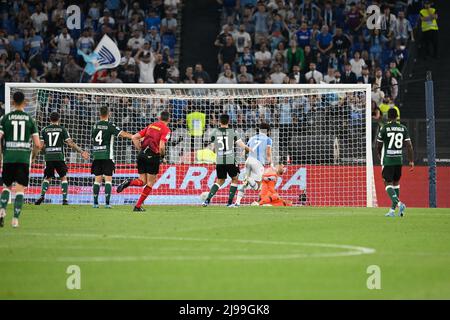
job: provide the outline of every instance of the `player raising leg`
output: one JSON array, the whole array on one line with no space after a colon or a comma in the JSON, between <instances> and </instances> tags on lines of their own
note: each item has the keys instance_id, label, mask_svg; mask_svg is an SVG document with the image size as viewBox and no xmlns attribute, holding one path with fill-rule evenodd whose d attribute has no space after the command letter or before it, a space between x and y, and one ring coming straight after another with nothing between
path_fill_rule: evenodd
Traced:
<instances>
[{"instance_id":1,"label":"player raising leg","mask_svg":"<svg viewBox=\"0 0 450 320\"><path fill-rule=\"evenodd\" d=\"M112 189L112 176L115 170L114 157L114 147L115 137L121 137L129 139L132 139L132 134L123 131L114 124L109 121L109 111L107 106L102 106L100 109L100 121L93 126L92 133L92 143L93 147L92 151L93 157L93 162L91 168L91 173L95 175L95 179L93 187L94 201L93 208L99 208L99 204L98 200L101 185L104 177L105 181L105 208L111 208L110 201Z\"/></svg>"},{"instance_id":2,"label":"player raising leg","mask_svg":"<svg viewBox=\"0 0 450 320\"><path fill-rule=\"evenodd\" d=\"M383 166L382 173L386 188L386 191L392 202L392 206L386 216L391 217L395 217L395 210L398 205L399 209L399 216L403 216L406 208L405 204L401 202L399 198L400 192L400 181L402 170L403 157L402 157L404 142L406 145L408 153L408 158L411 172L414 168L413 155L413 147L409 136L408 129L402 124L397 121L397 110L393 108L388 111L388 123L383 126L378 133L376 149Z\"/></svg>"},{"instance_id":3,"label":"player raising leg","mask_svg":"<svg viewBox=\"0 0 450 320\"><path fill-rule=\"evenodd\" d=\"M247 144L253 151L249 154L245 164L246 172L243 184L238 187L237 199L235 205L240 206L242 198L244 197L245 190L249 189L254 190L259 190L264 170L264 165L273 163L271 162L272 139L268 136L270 128L270 125L266 123L260 123L260 133L250 138Z\"/></svg>"},{"instance_id":4,"label":"player raising leg","mask_svg":"<svg viewBox=\"0 0 450 320\"><path fill-rule=\"evenodd\" d=\"M67 166L65 162L64 143L77 152L87 161L89 158L89 153L83 150L74 142L65 128L59 123L60 117L59 113L53 111L50 115L50 120L51 124L42 129L40 136L41 143L45 152L45 159L46 163L44 171L44 177L41 189L41 196L36 200L35 205L39 205L44 201L51 179L55 178L55 170L58 174L61 181L61 187L63 198L62 205L68 205L68 199L67 201L68 191Z\"/></svg>"},{"instance_id":5,"label":"player raising leg","mask_svg":"<svg viewBox=\"0 0 450 320\"><path fill-rule=\"evenodd\" d=\"M140 212L145 211L142 205L151 192L156 179L161 161L165 155L167 141L170 139L170 130L167 126L170 120L169 112L163 111L161 113L159 121L151 124L134 135L132 139L135 146L140 152L137 159L137 166L139 175L139 179L128 179L122 182L117 188L117 192L119 193L129 186L137 186L141 187L145 185L140 197L133 210L133 211Z\"/></svg>"},{"instance_id":6,"label":"player raising leg","mask_svg":"<svg viewBox=\"0 0 450 320\"><path fill-rule=\"evenodd\" d=\"M31 156L31 140L34 143L33 154L37 154L41 146L38 130L34 119L27 113L24 110L26 103L24 95L21 91L16 91L13 96L13 101L15 110L3 116L0 121L0 141L4 136L5 142L5 146L3 152L3 165L2 176L5 187L2 192L0 198L1 205L0 212L0 227L3 227L6 214L6 209L10 196L12 184L16 182L15 188L16 194L14 205L14 215L12 221L12 227L19 227L19 220L24 200L24 193L29 181L29 172Z\"/></svg>"},{"instance_id":7,"label":"player raising leg","mask_svg":"<svg viewBox=\"0 0 450 320\"><path fill-rule=\"evenodd\" d=\"M231 207L235 206L232 203L237 190L238 182L239 169L236 163L235 145L236 145L246 150L246 152L252 152L253 150L244 144L244 143L238 136L235 130L229 127L229 115L223 114L219 117L220 127L213 130L211 134L211 142L214 143L214 147L217 158L216 165L217 179L214 185L212 186L208 195L202 206L207 207L213 197L225 181L228 175L232 179L229 194L227 206Z\"/></svg>"}]
</instances>

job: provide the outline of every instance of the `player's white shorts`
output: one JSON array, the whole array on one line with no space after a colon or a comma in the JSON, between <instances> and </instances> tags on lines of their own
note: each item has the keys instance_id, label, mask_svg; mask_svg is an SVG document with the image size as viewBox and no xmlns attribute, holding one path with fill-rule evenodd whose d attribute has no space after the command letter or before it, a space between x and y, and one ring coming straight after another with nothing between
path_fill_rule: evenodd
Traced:
<instances>
[{"instance_id":1,"label":"player's white shorts","mask_svg":"<svg viewBox=\"0 0 450 320\"><path fill-rule=\"evenodd\" d=\"M249 156L245 163L246 173L246 177L251 178L257 182L261 182L262 181L262 177L264 173L264 167L262 163L258 160L257 159Z\"/></svg>"}]
</instances>

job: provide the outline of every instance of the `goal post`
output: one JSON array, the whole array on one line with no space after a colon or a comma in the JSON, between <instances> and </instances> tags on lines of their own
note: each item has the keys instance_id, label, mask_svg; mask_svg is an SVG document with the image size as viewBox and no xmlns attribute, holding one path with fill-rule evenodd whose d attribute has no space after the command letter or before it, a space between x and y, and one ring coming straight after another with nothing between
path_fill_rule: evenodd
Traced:
<instances>
[{"instance_id":1,"label":"goal post","mask_svg":"<svg viewBox=\"0 0 450 320\"><path fill-rule=\"evenodd\" d=\"M147 203L184 205L200 203L199 195L209 189L216 177L212 160L203 158L202 154L211 154L208 144L211 130L218 125L218 116L222 113L228 113L233 127L244 142L257 133L260 122L267 122L271 125L270 135L273 141L273 163L287 163L287 172L278 180L277 187L281 196L293 201L297 205L326 206L375 206L376 202L373 172L371 125L371 85L357 84L278 85L249 85L125 84L5 83L5 111L9 112L12 107L12 94L18 90L23 91L27 100L26 110L36 119L39 130L49 124L49 113L57 110L61 116L61 123L65 126L76 143L86 150L91 150L91 127L98 119L99 106L108 106L111 113L110 120L123 130L134 133L156 120L161 110L168 110L171 115L170 127L172 131L166 158L167 162L161 166L160 174ZM66 159L69 169L69 202L75 204L88 204L92 202L92 189L93 177L90 173L90 161L83 160L80 155L66 147ZM137 176L135 162L137 154L130 140L118 138L114 146L116 169L112 185L117 186L124 178ZM45 163L41 154L31 166L30 183L26 197L30 201L38 197ZM135 202L140 193L139 189L133 187L120 194L113 194L111 201L115 204L130 204ZM48 202L60 204L61 196L57 181L53 181L46 196ZM237 161L241 169L240 180L245 178L245 154L237 147ZM226 203L228 180L214 199L216 203ZM257 191L248 191L242 203L251 203L257 199Z\"/></svg>"}]
</instances>

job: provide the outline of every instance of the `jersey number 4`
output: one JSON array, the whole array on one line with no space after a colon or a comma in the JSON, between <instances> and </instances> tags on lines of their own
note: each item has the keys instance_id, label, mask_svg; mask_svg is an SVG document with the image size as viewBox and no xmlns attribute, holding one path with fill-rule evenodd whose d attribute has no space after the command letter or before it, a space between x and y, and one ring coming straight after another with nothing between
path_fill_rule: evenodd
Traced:
<instances>
[{"instance_id":1,"label":"jersey number 4","mask_svg":"<svg viewBox=\"0 0 450 320\"><path fill-rule=\"evenodd\" d=\"M395 148L400 149L403 147L403 133L401 133L389 132L388 134L387 132L387 137L390 138L389 144L388 145L388 149L391 149L394 144Z\"/></svg>"},{"instance_id":2,"label":"jersey number 4","mask_svg":"<svg viewBox=\"0 0 450 320\"><path fill-rule=\"evenodd\" d=\"M103 136L101 129L97 134L94 140L99 144L97 145L101 145L103 140L102 138L102 134Z\"/></svg>"}]
</instances>

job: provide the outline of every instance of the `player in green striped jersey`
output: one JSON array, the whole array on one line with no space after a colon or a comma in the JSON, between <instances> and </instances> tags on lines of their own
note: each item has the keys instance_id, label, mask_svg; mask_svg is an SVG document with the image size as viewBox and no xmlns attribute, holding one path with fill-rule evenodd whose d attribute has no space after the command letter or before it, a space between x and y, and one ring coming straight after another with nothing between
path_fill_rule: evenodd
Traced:
<instances>
[{"instance_id":1,"label":"player in green striped jersey","mask_svg":"<svg viewBox=\"0 0 450 320\"><path fill-rule=\"evenodd\" d=\"M55 171L57 172L61 181L61 187L63 198L62 205L68 205L68 180L66 175L68 170L67 166L65 162L64 145L66 144L71 148L81 154L83 159L88 160L89 158L89 153L83 150L74 142L65 128L59 123L60 115L56 112L52 112L50 115L50 122L52 123L41 130L40 138L45 154L45 159L46 163L44 171L44 177L41 189L41 196L36 200L35 205L39 205L44 201L51 179L55 178Z\"/></svg>"},{"instance_id":2,"label":"player in green striped jersey","mask_svg":"<svg viewBox=\"0 0 450 320\"><path fill-rule=\"evenodd\" d=\"M14 215L12 221L12 227L19 227L19 220L24 200L24 193L29 181L29 172L31 161L32 142L34 143L33 154L36 154L41 147L38 131L35 121L29 114L24 111L26 104L25 95L20 91L16 91L13 96L13 102L15 110L3 116L0 120L0 139L4 138L5 144L3 151L3 162L2 175L4 187L0 197L1 206L0 211L0 227L3 227L6 214L6 209L10 196L12 184L16 183L15 187L16 195L14 205Z\"/></svg>"},{"instance_id":3,"label":"player in green striped jersey","mask_svg":"<svg viewBox=\"0 0 450 320\"><path fill-rule=\"evenodd\" d=\"M405 204L401 202L399 198L400 192L400 182L403 160L403 146L406 145L408 153L408 158L411 172L414 168L413 153L413 149L407 128L397 121L398 117L397 109L391 108L388 112L388 122L379 131L377 138L377 154L381 160L383 168L382 173L386 188L386 191L392 202L391 210L385 215L388 217L394 217L396 207L399 206L399 216L403 216L406 208Z\"/></svg>"},{"instance_id":4,"label":"player in green striped jersey","mask_svg":"<svg viewBox=\"0 0 450 320\"><path fill-rule=\"evenodd\" d=\"M109 121L109 112L108 107L102 106L100 109L100 120L92 127L92 146L93 162L91 168L91 174L95 174L95 179L93 187L94 201L93 208L99 208L98 199L101 185L104 177L105 177L105 208L111 208L110 201L112 189L112 176L115 170L114 155L114 147L115 137L119 137L126 138L131 140L133 135L122 130L113 123Z\"/></svg>"},{"instance_id":5,"label":"player in green striped jersey","mask_svg":"<svg viewBox=\"0 0 450 320\"><path fill-rule=\"evenodd\" d=\"M217 179L215 183L211 188L206 200L201 204L205 207L208 206L213 197L225 181L228 175L232 179L229 192L228 207L233 207L233 199L237 190L238 184L239 167L236 164L236 160L235 145L245 149L246 152L252 152L252 149L245 145L245 144L238 136L235 130L229 127L229 115L223 114L219 117L220 127L213 130L211 134L211 143L214 143L214 149L217 156L216 165Z\"/></svg>"}]
</instances>

